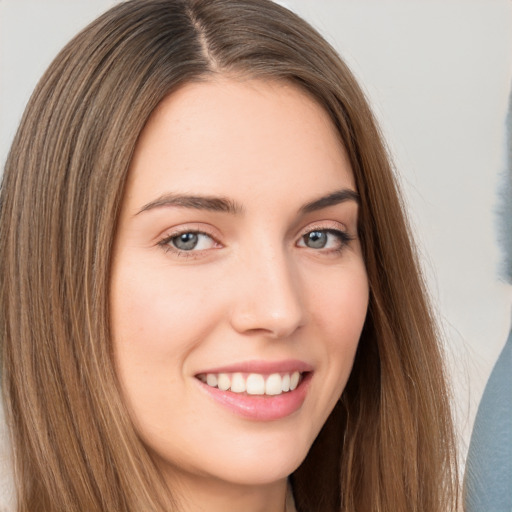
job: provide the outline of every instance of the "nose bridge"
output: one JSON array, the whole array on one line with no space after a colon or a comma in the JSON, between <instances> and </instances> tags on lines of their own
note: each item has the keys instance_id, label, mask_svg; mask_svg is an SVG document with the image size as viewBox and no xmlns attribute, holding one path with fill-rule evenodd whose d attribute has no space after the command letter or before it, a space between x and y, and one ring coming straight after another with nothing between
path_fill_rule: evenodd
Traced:
<instances>
[{"instance_id":1,"label":"nose bridge","mask_svg":"<svg viewBox=\"0 0 512 512\"><path fill-rule=\"evenodd\" d=\"M289 336L304 322L304 311L301 287L292 257L281 244L268 244L263 247L253 248L244 255L240 262L240 285L233 311L232 318L233 327L239 332L260 331L275 338Z\"/></svg>"}]
</instances>

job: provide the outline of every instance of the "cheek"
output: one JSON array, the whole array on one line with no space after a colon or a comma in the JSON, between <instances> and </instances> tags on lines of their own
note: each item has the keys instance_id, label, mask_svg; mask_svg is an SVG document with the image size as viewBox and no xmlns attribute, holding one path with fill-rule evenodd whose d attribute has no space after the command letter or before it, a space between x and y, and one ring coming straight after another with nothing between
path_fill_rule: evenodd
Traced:
<instances>
[{"instance_id":1,"label":"cheek","mask_svg":"<svg viewBox=\"0 0 512 512\"><path fill-rule=\"evenodd\" d=\"M204 281L189 274L176 272L170 273L168 269L159 265L147 265L142 272L140 266L136 264L126 264L113 275L112 285L111 307L113 336L116 343L123 350L141 350L146 358L152 351L161 355L174 355L198 338L203 325L197 321L197 313L199 309L206 323L209 315L205 307L208 294L204 287Z\"/></svg>"},{"instance_id":2,"label":"cheek","mask_svg":"<svg viewBox=\"0 0 512 512\"><path fill-rule=\"evenodd\" d=\"M310 309L315 316L313 323L322 335L323 344L322 348L324 357L328 362L329 367L327 379L331 403L335 403L341 394L350 374L358 344L366 317L369 298L369 290L365 267L362 262L352 265L339 275L338 279L331 279L332 286L324 286L322 292L311 294L312 305ZM334 287L332 283L337 283Z\"/></svg>"},{"instance_id":3,"label":"cheek","mask_svg":"<svg viewBox=\"0 0 512 512\"><path fill-rule=\"evenodd\" d=\"M366 316L369 298L369 290L366 270L362 261L341 270L339 277L330 275L330 278L326 278L326 284L320 290L312 288L310 292L311 304L310 310L315 317L315 322L326 335L331 345L337 346L342 350L344 346L357 345Z\"/></svg>"},{"instance_id":4,"label":"cheek","mask_svg":"<svg viewBox=\"0 0 512 512\"><path fill-rule=\"evenodd\" d=\"M162 278L157 268L148 265L142 269L126 264L116 268L112 279L111 306L111 326L116 370L127 401L131 404L131 410L140 413L141 407L145 414L150 416L169 399L162 391L180 381L182 370L181 363L194 339L190 332L190 327L184 319L190 318L189 300L175 300L176 286ZM188 331L188 336L184 336L184 331Z\"/></svg>"},{"instance_id":5,"label":"cheek","mask_svg":"<svg viewBox=\"0 0 512 512\"><path fill-rule=\"evenodd\" d=\"M117 267L112 279L111 308L112 337L116 370L128 409L141 436L149 441L153 438L160 438L173 420L172 415L165 413L182 406L181 401L187 398L183 385L184 361L201 336L202 325L193 321L193 303L197 311L197 297L192 287L183 287L184 283L165 278L161 268L149 265L143 269L127 265ZM176 393L169 393L168 389L174 389Z\"/></svg>"}]
</instances>

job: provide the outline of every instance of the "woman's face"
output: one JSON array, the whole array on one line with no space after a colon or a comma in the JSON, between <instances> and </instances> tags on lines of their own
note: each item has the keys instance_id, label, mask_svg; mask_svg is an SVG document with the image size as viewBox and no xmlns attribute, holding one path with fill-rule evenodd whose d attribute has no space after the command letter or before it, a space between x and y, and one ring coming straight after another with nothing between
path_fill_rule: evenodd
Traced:
<instances>
[{"instance_id":1,"label":"woman's face","mask_svg":"<svg viewBox=\"0 0 512 512\"><path fill-rule=\"evenodd\" d=\"M257 486L281 482L300 464L343 390L351 370L368 303L368 284L357 231L358 202L350 164L328 115L309 96L291 84L254 80L238 81L220 77L212 81L186 85L159 104L140 137L131 167L115 242L111 288L112 329L116 368L125 398L138 433L165 474L185 485L223 483Z\"/></svg>"}]
</instances>

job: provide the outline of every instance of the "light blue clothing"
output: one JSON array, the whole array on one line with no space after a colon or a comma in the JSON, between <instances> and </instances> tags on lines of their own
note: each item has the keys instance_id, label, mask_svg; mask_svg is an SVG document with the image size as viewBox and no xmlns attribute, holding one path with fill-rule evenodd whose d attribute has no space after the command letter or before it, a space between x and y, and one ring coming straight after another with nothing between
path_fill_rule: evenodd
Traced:
<instances>
[{"instance_id":1,"label":"light blue clothing","mask_svg":"<svg viewBox=\"0 0 512 512\"><path fill-rule=\"evenodd\" d=\"M465 482L465 512L512 512L512 329L509 337L495 365L487 383L477 414L470 443L466 467Z\"/></svg>"}]
</instances>

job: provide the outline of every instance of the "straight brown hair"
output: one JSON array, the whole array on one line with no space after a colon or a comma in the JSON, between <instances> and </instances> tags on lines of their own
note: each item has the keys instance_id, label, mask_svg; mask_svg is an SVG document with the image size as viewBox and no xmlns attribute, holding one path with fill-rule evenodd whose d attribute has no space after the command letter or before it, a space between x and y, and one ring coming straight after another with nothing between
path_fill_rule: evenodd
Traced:
<instances>
[{"instance_id":1,"label":"straight brown hair","mask_svg":"<svg viewBox=\"0 0 512 512\"><path fill-rule=\"evenodd\" d=\"M126 177L137 139L154 108L167 96L187 82L205 80L215 74L292 82L308 92L329 113L349 156L361 200L359 230L370 287L369 309L350 379L338 403L302 465L291 477L299 512L444 512L457 507L457 477L453 430L441 350L403 208L385 146L363 93L346 65L318 33L296 15L267 0L131 0L115 6L76 36L59 54L41 80L29 102L7 159L0 197L0 229L2 372L4 401L12 440L19 512L178 511L176 503L130 421L114 370L109 330L109 292L111 252Z\"/></svg>"}]
</instances>

